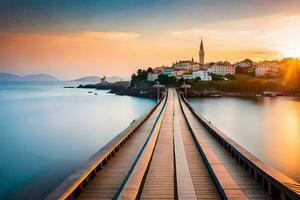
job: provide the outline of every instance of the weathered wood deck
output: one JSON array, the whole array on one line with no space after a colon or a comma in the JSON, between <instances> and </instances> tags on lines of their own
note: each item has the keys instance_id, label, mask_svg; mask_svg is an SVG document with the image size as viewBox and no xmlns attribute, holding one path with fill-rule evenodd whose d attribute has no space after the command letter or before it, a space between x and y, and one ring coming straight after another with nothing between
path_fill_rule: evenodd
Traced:
<instances>
[{"instance_id":1,"label":"weathered wood deck","mask_svg":"<svg viewBox=\"0 0 300 200\"><path fill-rule=\"evenodd\" d=\"M258 185L254 179L239 165L236 162L228 153L215 139L203 126L198 120L191 112L185 104L182 104L182 107L192 130L193 130L196 139L200 145L214 173L226 195L229 198L252 199L270 199L270 197L267 193L262 186Z\"/></svg>"},{"instance_id":2,"label":"weathered wood deck","mask_svg":"<svg viewBox=\"0 0 300 200\"><path fill-rule=\"evenodd\" d=\"M173 137L173 94L169 93L167 102L165 115L163 120L162 125L155 148L148 172L145 178L145 182L142 189L141 195L141 199L174 199L174 160Z\"/></svg>"},{"instance_id":3,"label":"weathered wood deck","mask_svg":"<svg viewBox=\"0 0 300 200\"><path fill-rule=\"evenodd\" d=\"M136 126L133 124L134 131L129 130L112 141L110 145L99 153L94 159L90 159L89 165L74 175L49 195L47 199L71 199L76 198L88 200L99 199L272 199L272 198L285 200L294 199L299 199L299 185L286 177L279 175L268 168L260 161L219 131L193 110L185 100L180 97L174 89L168 89L168 93L162 101ZM105 161L105 166L100 165L100 169L94 167L93 161L98 164ZM78 182L80 187L80 195L73 195L74 191L78 189ZM107 152L109 153L109 157L100 157ZM84 178L87 173L92 174ZM126 135L126 143L123 141ZM122 144L121 148L118 143ZM88 166L92 166L90 170ZM130 137L127 136L130 132Z\"/></svg>"},{"instance_id":4,"label":"weathered wood deck","mask_svg":"<svg viewBox=\"0 0 300 200\"><path fill-rule=\"evenodd\" d=\"M201 153L202 157L206 160L207 166L215 179L216 184L224 191L226 198L231 199L279 199L283 200L294 199L300 199L300 184L265 164L260 160L239 145L215 127L188 104L185 99L182 99L182 105L187 123L193 135L195 141Z\"/></svg>"},{"instance_id":5,"label":"weathered wood deck","mask_svg":"<svg viewBox=\"0 0 300 200\"><path fill-rule=\"evenodd\" d=\"M180 122L181 131L185 149L187 159L190 172L195 190L197 199L221 199L219 192L216 187L202 157L198 149L186 122L184 115L180 107L179 99L177 97L175 100L176 108L176 112L178 115Z\"/></svg>"},{"instance_id":6,"label":"weathered wood deck","mask_svg":"<svg viewBox=\"0 0 300 200\"><path fill-rule=\"evenodd\" d=\"M121 150L116 153L114 157L110 160L104 168L98 172L97 176L91 182L83 191L80 195L78 199L112 199L114 196L128 173L129 170L146 140L153 126L155 121L158 116L159 112L162 108L162 103L154 112L136 131L131 137L124 145Z\"/></svg>"}]
</instances>

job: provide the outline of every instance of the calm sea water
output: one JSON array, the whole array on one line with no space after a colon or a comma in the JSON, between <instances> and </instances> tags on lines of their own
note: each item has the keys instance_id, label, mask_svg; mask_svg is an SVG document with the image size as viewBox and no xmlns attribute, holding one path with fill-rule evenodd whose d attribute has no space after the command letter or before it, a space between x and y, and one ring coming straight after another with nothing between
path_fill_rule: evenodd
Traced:
<instances>
[{"instance_id":1,"label":"calm sea water","mask_svg":"<svg viewBox=\"0 0 300 200\"><path fill-rule=\"evenodd\" d=\"M79 89L65 89L64 86L77 86L78 83L63 82L53 83L12 82L10 83L0 82L0 199L41 199L51 191L74 170L78 169L87 159L126 127L135 119L147 112L149 108L153 106L155 102L154 100L133 97L110 95L105 91L96 91L98 95L90 94L87 92L95 90Z\"/></svg>"},{"instance_id":2,"label":"calm sea water","mask_svg":"<svg viewBox=\"0 0 300 200\"><path fill-rule=\"evenodd\" d=\"M285 174L300 183L300 98L276 97L278 98L260 97L251 99L243 98L209 98L189 99L190 104L216 126L243 147L269 165Z\"/></svg>"}]
</instances>

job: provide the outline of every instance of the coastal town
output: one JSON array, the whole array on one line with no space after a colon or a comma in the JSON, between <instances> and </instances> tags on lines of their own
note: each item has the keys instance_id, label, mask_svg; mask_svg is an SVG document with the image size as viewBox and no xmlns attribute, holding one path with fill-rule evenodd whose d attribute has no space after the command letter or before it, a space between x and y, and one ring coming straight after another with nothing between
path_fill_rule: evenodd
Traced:
<instances>
[{"instance_id":1,"label":"coastal town","mask_svg":"<svg viewBox=\"0 0 300 200\"><path fill-rule=\"evenodd\" d=\"M131 81L120 81L112 83L104 76L99 84L80 85L79 88L87 88L103 90L110 90L110 93L121 95L139 96L148 97L157 97L156 83L168 87L182 87L183 83L189 85L188 94L190 97L209 96L270 96L300 96L300 62L298 58L284 58L280 60L274 60L254 61L248 58L238 62L232 63L228 61L205 62L205 52L203 39L201 39L199 50L198 62L193 57L189 60L181 60L173 62L170 66L150 67L140 67L137 72L132 74Z\"/></svg>"},{"instance_id":2,"label":"coastal town","mask_svg":"<svg viewBox=\"0 0 300 200\"><path fill-rule=\"evenodd\" d=\"M148 72L147 77L147 81L154 81L158 79L159 75L163 74L169 76L169 77L173 76L177 79L197 79L203 81L209 81L213 80L213 75L219 75L221 76L239 74L244 74L253 76L258 77L276 77L280 76L284 66L284 61L272 61L264 60L266 61L255 62L249 59L244 60L233 64L227 61L221 62L223 61L215 62L205 63L205 53L204 46L202 38L199 50L199 58L198 62L193 59L189 60L182 60L174 62L171 66L165 66L157 67ZM227 79L224 77L225 81Z\"/></svg>"}]
</instances>

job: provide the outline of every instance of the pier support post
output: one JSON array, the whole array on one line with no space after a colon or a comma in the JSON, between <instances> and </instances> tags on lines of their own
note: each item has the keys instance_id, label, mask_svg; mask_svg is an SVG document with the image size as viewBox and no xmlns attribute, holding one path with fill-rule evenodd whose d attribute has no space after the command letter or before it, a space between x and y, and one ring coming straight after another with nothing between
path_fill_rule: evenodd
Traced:
<instances>
[{"instance_id":1,"label":"pier support post","mask_svg":"<svg viewBox=\"0 0 300 200\"><path fill-rule=\"evenodd\" d=\"M158 87L158 88L157 92L158 90L157 97L157 103L159 101L160 97L160 87Z\"/></svg>"},{"instance_id":2,"label":"pier support post","mask_svg":"<svg viewBox=\"0 0 300 200\"><path fill-rule=\"evenodd\" d=\"M286 200L286 197L284 193L282 191L280 194L280 200Z\"/></svg>"},{"instance_id":3,"label":"pier support post","mask_svg":"<svg viewBox=\"0 0 300 200\"><path fill-rule=\"evenodd\" d=\"M182 83L184 84L180 87L184 89L184 95L186 99L187 97L187 89L191 87L192 86L184 83Z\"/></svg>"},{"instance_id":4,"label":"pier support post","mask_svg":"<svg viewBox=\"0 0 300 200\"><path fill-rule=\"evenodd\" d=\"M271 183L268 182L267 185L268 183L267 188L268 186L267 190L269 195L272 195L272 188Z\"/></svg>"},{"instance_id":5,"label":"pier support post","mask_svg":"<svg viewBox=\"0 0 300 200\"><path fill-rule=\"evenodd\" d=\"M158 83L152 87L157 88L158 93L157 94L157 101L159 101L160 97L160 91L161 87L162 89L166 87L163 85L159 85L161 84L157 81L156 83Z\"/></svg>"}]
</instances>

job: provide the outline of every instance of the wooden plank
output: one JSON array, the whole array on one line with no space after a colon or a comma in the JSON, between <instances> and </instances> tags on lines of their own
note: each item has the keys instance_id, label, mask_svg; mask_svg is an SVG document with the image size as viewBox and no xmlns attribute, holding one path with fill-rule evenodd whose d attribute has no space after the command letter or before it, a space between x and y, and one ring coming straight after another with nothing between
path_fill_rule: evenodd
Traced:
<instances>
[{"instance_id":1,"label":"wooden plank","mask_svg":"<svg viewBox=\"0 0 300 200\"><path fill-rule=\"evenodd\" d=\"M185 150L182 136L179 118L179 106L176 102L174 108L174 141L175 157L176 175L177 187L177 191L178 199L197 199L196 193L194 187L189 168ZM176 95L176 91L172 90L172 93Z\"/></svg>"},{"instance_id":2,"label":"wooden plank","mask_svg":"<svg viewBox=\"0 0 300 200\"><path fill-rule=\"evenodd\" d=\"M145 181L141 195L141 199L174 199L174 167L173 144L173 96L169 91L169 100L166 107L166 111L165 115L155 148L153 155Z\"/></svg>"},{"instance_id":3,"label":"wooden plank","mask_svg":"<svg viewBox=\"0 0 300 200\"><path fill-rule=\"evenodd\" d=\"M180 124L183 141L187 159L188 163L189 169L193 183L197 198L198 199L221 199L221 198L217 189L213 182L212 178L198 150L194 140L190 131L188 128L187 123L184 117L182 110L178 108L178 113ZM178 98L175 99L175 104L177 104L179 108L180 106Z\"/></svg>"}]
</instances>

